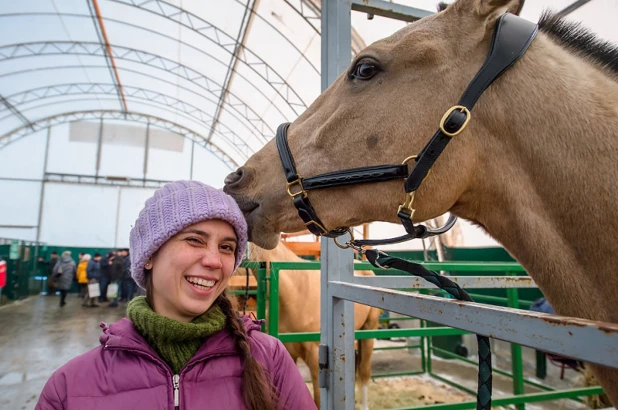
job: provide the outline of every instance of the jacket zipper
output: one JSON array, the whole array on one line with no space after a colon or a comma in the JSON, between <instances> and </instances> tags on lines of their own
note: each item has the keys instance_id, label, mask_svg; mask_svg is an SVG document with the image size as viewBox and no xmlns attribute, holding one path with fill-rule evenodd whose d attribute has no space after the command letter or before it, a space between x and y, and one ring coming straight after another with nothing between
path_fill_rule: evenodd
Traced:
<instances>
[{"instance_id":1,"label":"jacket zipper","mask_svg":"<svg viewBox=\"0 0 618 410\"><path fill-rule=\"evenodd\" d=\"M179 408L179 381L180 377L178 374L174 374L172 379L173 383L174 393L174 404L175 408Z\"/></svg>"},{"instance_id":2,"label":"jacket zipper","mask_svg":"<svg viewBox=\"0 0 618 410\"><path fill-rule=\"evenodd\" d=\"M145 356L164 368L172 375L172 372L169 366L159 358L154 356L148 352L141 349L117 346L110 346L105 343L104 348L110 350L122 350ZM181 369L181 373L198 363L216 357L231 355L235 352L217 352L217 353L209 355L198 360L191 360ZM172 379L174 403L175 408L179 408L179 390L180 374L173 374Z\"/></svg>"}]
</instances>

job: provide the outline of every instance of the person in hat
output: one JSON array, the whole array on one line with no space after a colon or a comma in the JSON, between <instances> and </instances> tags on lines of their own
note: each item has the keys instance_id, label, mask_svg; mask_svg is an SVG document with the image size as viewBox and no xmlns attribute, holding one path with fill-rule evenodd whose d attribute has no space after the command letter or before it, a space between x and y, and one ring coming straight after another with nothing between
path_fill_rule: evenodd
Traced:
<instances>
[{"instance_id":1,"label":"person in hat","mask_svg":"<svg viewBox=\"0 0 618 410\"><path fill-rule=\"evenodd\" d=\"M37 410L80 408L153 409L316 409L315 404L293 360L279 340L260 331L261 321L253 320L234 311L225 291L229 278L241 262L247 242L247 227L243 214L233 199L222 191L195 181L178 181L161 187L146 202L130 233L131 274L136 283L146 291L146 296L135 297L127 306L127 317L103 328L99 346L64 365L52 375L45 386L36 406Z\"/></svg>"}]
</instances>

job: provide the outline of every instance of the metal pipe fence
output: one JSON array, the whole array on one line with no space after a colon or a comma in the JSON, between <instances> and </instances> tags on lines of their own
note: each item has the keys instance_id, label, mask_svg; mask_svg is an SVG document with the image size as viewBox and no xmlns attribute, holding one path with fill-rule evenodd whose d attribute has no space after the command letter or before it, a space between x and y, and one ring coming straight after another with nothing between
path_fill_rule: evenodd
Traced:
<instances>
[{"instance_id":1,"label":"metal pipe fence","mask_svg":"<svg viewBox=\"0 0 618 410\"><path fill-rule=\"evenodd\" d=\"M561 327L572 329L582 327L597 335L601 333L609 335L600 348L610 351L618 346L618 325L599 331L592 322L573 318L566 318L513 309L530 306L533 302L519 299L518 289L535 287L534 282L528 276L514 276L525 271L516 263L429 262L424 264L428 269L458 272L502 272L507 276L448 276L452 280L467 289L505 289L508 297L501 297L471 294L476 298L495 304L509 306L505 308L475 303L471 304L486 317L490 315L504 315L493 326L505 325L505 329L496 331L496 338L507 340L506 334L530 325L536 331L543 328L542 323L546 323L545 330ZM370 338L420 338L419 344L384 348L384 350L405 349L420 349L421 368L417 370L372 375L373 378L425 374L470 394L477 394L468 388L452 381L433 371L432 366L432 354L438 353L466 363L477 363L456 354L432 345L432 337L462 335L472 333L474 329L462 329L446 326L429 327L428 321L440 323L439 317L420 318L420 328L402 329L354 330L354 339L358 340ZM257 296L257 317L267 319L268 326L263 326L263 330L285 342L320 341L321 332L279 333L279 276L281 271L292 270L321 270L321 262L279 262L263 263L249 262L242 266L257 268L258 289L254 292ZM523 371L522 346L517 343L511 343L511 373L494 367L494 373L513 379L513 396L494 400L495 405L515 405L518 410L523 409L525 404L541 401L578 398L603 393L600 387L558 390L526 378ZM355 281L350 283L334 282L341 289L343 296L350 297L345 293L348 289L372 291L371 286L359 285L353 282L364 283L362 279L378 280L388 278L395 278L389 283L393 288L404 287L407 293L391 289L378 289L395 298L407 296L414 292L419 299L419 306L424 306L424 302L430 301L430 308L436 309L437 304L444 303L454 311L462 309L463 304L455 300L429 295L443 292L428 283L416 283L413 278L396 276L389 270L389 275L365 262L354 264L354 270L371 270L381 276L369 277L354 276ZM556 353L571 352L580 345L560 342L561 336L545 338L554 341L557 346L533 340L522 343L531 347ZM476 402L465 402L406 408L411 409L466 409L476 407ZM546 392L525 394L525 386L535 387ZM385 318L385 320L418 320L417 316L398 318ZM592 354L590 358L599 362L603 354ZM449 320L454 325L463 318ZM470 327L471 321L467 319L466 327ZM607 366L607 356L603 359ZM519 323L521 314L523 322Z\"/></svg>"}]
</instances>

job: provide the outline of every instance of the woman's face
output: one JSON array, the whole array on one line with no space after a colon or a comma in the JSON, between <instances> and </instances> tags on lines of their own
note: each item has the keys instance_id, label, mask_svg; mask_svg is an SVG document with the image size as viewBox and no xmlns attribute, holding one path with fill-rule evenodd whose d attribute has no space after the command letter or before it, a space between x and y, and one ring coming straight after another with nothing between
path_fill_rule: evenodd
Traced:
<instances>
[{"instance_id":1,"label":"woman's face","mask_svg":"<svg viewBox=\"0 0 618 410\"><path fill-rule=\"evenodd\" d=\"M220 220L207 220L187 227L164 243L152 258L152 298L154 311L163 316L180 321L187 322L207 311L226 287L234 269L237 240L233 227L227 222Z\"/></svg>"}]
</instances>

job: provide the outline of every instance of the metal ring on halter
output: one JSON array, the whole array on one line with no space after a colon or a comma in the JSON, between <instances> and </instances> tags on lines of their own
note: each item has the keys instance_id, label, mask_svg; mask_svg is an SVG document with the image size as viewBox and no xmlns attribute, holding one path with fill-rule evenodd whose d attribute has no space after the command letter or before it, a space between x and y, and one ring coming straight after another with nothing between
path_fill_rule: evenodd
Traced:
<instances>
[{"instance_id":1,"label":"metal ring on halter","mask_svg":"<svg viewBox=\"0 0 618 410\"><path fill-rule=\"evenodd\" d=\"M418 155L413 155L411 156L410 156L403 160L402 164L405 164L411 160L414 159L418 158Z\"/></svg>"},{"instance_id":2,"label":"metal ring on halter","mask_svg":"<svg viewBox=\"0 0 618 410\"><path fill-rule=\"evenodd\" d=\"M453 214L449 214L449 217L444 225L441 227L433 229L434 228L427 228L427 233L425 237L434 236L442 234L448 231L454 226L457 221L457 217Z\"/></svg>"},{"instance_id":3,"label":"metal ring on halter","mask_svg":"<svg viewBox=\"0 0 618 410\"><path fill-rule=\"evenodd\" d=\"M350 241L343 245L339 243L336 237L334 238L333 239L335 243L339 248L343 249L347 249L353 247L353 245L349 242L353 242L354 240L354 236L352 231L350 228L346 228L346 230L350 236Z\"/></svg>"},{"instance_id":4,"label":"metal ring on halter","mask_svg":"<svg viewBox=\"0 0 618 410\"><path fill-rule=\"evenodd\" d=\"M410 161L414 159L415 161L418 157L418 155L413 155L406 158L402 161L402 165L406 164ZM431 172L431 170L430 170L426 173L428 174L424 177L422 182L424 182L427 178Z\"/></svg>"}]
</instances>

